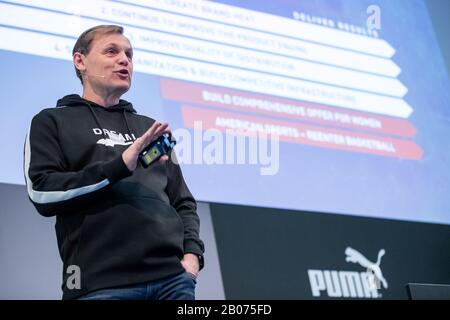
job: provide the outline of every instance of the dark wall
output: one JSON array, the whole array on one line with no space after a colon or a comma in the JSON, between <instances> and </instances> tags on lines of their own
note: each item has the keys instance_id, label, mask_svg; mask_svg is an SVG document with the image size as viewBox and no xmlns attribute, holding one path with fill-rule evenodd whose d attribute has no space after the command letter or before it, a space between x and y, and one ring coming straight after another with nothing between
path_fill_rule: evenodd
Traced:
<instances>
[{"instance_id":1,"label":"dark wall","mask_svg":"<svg viewBox=\"0 0 450 320\"><path fill-rule=\"evenodd\" d=\"M215 232L224 285L226 299L314 299L311 280L315 281L320 295L316 298L345 298L344 278L340 278L333 282L332 273L338 278L342 272L365 273L368 269L357 262L346 261L348 247L356 250L371 262L376 264L380 250L385 252L378 265L386 282L386 288L380 282L380 289L369 295L363 294L360 298L407 299L406 284L413 282L450 284L450 226L433 224L417 223L338 215L263 208L210 204L210 208ZM314 270L316 278L310 279L307 270ZM328 280L326 274L326 270L330 271ZM357 292L352 298L359 298ZM351 288L347 288L349 297Z\"/></svg>"},{"instance_id":2,"label":"dark wall","mask_svg":"<svg viewBox=\"0 0 450 320\"><path fill-rule=\"evenodd\" d=\"M444 58L446 62L448 73L450 76L450 37L449 33L450 27L450 1L446 0L428 0L426 1L429 13L432 19L432 23L435 30L436 36L440 46Z\"/></svg>"}]
</instances>

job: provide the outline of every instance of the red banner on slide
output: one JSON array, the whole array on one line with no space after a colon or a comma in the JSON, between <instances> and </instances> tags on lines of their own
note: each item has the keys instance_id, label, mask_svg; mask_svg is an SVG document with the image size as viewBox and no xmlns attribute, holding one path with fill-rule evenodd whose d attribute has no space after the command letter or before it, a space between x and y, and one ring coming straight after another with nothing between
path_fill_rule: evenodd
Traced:
<instances>
[{"instance_id":1,"label":"red banner on slide","mask_svg":"<svg viewBox=\"0 0 450 320\"><path fill-rule=\"evenodd\" d=\"M313 146L343 150L355 152L373 154L390 157L395 157L404 159L417 160L421 158L423 153L422 149L412 141L339 130L285 121L273 120L260 117L244 115L237 113L225 112L202 108L186 106L182 106L182 114L185 128L196 128L200 127L202 130L215 129L225 132L254 136L259 133L268 134L278 134L280 141L290 142Z\"/></svg>"},{"instance_id":2,"label":"red banner on slide","mask_svg":"<svg viewBox=\"0 0 450 320\"><path fill-rule=\"evenodd\" d=\"M392 117L376 115L372 113L352 111L347 109L325 106L311 103L240 91L199 84L195 84L176 80L163 79L161 82L161 94L163 98L175 101L199 105L225 108L229 110L252 113L274 117L280 117L292 120L298 120L366 131L406 137L413 137L416 133L416 129L409 121Z\"/></svg>"}]
</instances>

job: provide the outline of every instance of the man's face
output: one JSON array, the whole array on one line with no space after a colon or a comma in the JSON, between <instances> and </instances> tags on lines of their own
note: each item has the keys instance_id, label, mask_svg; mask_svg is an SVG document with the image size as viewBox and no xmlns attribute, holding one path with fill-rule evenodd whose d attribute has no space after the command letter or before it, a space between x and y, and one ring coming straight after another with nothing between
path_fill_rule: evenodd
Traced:
<instances>
[{"instance_id":1,"label":"man's face","mask_svg":"<svg viewBox=\"0 0 450 320\"><path fill-rule=\"evenodd\" d=\"M93 40L91 50L84 58L84 65L85 69L83 73L83 82L88 83L95 90L100 90L104 93L122 95L130 88L133 69L132 58L133 52L129 40L122 34L115 34L99 35Z\"/></svg>"}]
</instances>

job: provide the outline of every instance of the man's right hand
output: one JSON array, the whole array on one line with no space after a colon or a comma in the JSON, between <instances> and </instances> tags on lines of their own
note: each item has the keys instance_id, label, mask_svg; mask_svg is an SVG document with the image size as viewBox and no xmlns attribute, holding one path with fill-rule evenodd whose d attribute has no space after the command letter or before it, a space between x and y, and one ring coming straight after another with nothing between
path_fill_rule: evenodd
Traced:
<instances>
[{"instance_id":1,"label":"man's right hand","mask_svg":"<svg viewBox=\"0 0 450 320\"><path fill-rule=\"evenodd\" d=\"M130 171L134 171L137 166L138 156L143 150L146 147L154 140L160 136L165 133L169 133L168 124L164 123L154 122L152 126L140 137L133 142L122 154L122 158L127 167ZM168 156L164 155L158 160L161 162L168 160Z\"/></svg>"}]
</instances>

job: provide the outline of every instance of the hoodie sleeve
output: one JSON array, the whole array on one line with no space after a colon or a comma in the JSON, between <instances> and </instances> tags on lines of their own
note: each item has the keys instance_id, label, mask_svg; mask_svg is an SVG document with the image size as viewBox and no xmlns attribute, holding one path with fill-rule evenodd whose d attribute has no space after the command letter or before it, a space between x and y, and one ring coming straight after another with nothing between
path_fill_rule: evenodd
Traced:
<instances>
[{"instance_id":1,"label":"hoodie sleeve","mask_svg":"<svg viewBox=\"0 0 450 320\"><path fill-rule=\"evenodd\" d=\"M59 142L57 124L52 116L44 110L33 118L25 143L24 158L24 171L28 194L30 199L40 214L47 217L75 211L90 201L94 201L105 187L119 180L132 174L128 169L120 156L108 161L94 163L77 172L67 171L66 164Z\"/></svg>"},{"instance_id":2,"label":"hoodie sleeve","mask_svg":"<svg viewBox=\"0 0 450 320\"><path fill-rule=\"evenodd\" d=\"M199 235L200 220L197 214L197 207L196 202L188 188L185 182L179 165L174 163L174 159L167 160L168 174L168 181L166 191L169 197L171 204L175 209L183 221L184 229L184 253L193 253L199 255L203 255L204 251L204 245L202 240L200 240ZM175 157L175 153L172 153L171 158Z\"/></svg>"}]
</instances>

